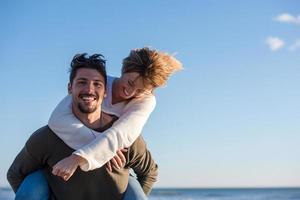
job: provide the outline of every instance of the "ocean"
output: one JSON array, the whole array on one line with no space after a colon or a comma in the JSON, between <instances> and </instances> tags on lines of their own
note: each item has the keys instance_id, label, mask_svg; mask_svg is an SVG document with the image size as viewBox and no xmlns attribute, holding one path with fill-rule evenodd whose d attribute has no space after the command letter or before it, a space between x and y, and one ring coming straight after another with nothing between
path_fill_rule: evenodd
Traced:
<instances>
[{"instance_id":1,"label":"ocean","mask_svg":"<svg viewBox=\"0 0 300 200\"><path fill-rule=\"evenodd\" d=\"M208 200L300 200L300 188L278 188L260 189L251 189L154 189L149 200Z\"/></svg>"},{"instance_id":2,"label":"ocean","mask_svg":"<svg viewBox=\"0 0 300 200\"><path fill-rule=\"evenodd\" d=\"M260 189L256 188L246 189L183 189L177 188L179 189L153 189L153 190L148 200L300 200L300 188L278 188ZM8 188L0 188L0 200L13 200L14 194L12 190Z\"/></svg>"}]
</instances>

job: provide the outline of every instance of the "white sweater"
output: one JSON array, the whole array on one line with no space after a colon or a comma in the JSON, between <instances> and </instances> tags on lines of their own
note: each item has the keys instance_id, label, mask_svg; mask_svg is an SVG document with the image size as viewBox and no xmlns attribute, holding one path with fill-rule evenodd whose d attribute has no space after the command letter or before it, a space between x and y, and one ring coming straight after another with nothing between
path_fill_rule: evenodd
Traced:
<instances>
[{"instance_id":1,"label":"white sweater","mask_svg":"<svg viewBox=\"0 0 300 200\"><path fill-rule=\"evenodd\" d=\"M87 127L78 119L73 115L72 108L72 97L69 95L64 98L57 106L52 113L48 123L50 129L70 147L76 150L73 154L79 155L86 159L87 163L81 166L80 166L82 170L87 171L101 167L116 155L117 150L131 146L140 134L142 129L154 108L155 108L156 102L154 95L149 95L133 99L129 103L119 102L121 103L112 104L112 85L115 78L108 76L106 89L107 95L102 104L102 111L111 114L115 115L120 118L113 124L113 126L101 134Z\"/></svg>"}]
</instances>

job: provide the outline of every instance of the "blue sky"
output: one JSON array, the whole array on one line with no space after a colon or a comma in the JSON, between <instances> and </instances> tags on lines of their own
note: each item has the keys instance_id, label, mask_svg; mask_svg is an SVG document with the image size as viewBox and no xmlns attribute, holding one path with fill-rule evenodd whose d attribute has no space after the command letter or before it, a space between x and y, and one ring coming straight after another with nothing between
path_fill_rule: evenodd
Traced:
<instances>
[{"instance_id":1,"label":"blue sky","mask_svg":"<svg viewBox=\"0 0 300 200\"><path fill-rule=\"evenodd\" d=\"M76 1L67 0L63 1L0 1L0 64L1 104L0 149L2 153L0 163L0 186L7 186L6 171L33 131L46 124L50 114L56 104L67 94L68 70L69 64L74 54L81 52L94 53L101 53L107 58L107 69L110 75L120 76L121 60L134 48L148 46L177 55L184 65L185 70L173 76L165 88L157 90L157 106L144 129L143 134L154 157L159 165L159 180L155 187L231 187L274 186L300 186L300 122L300 55L300 2L296 0L261 1L257 0L247 1L195 1L158 1Z\"/></svg>"}]
</instances>

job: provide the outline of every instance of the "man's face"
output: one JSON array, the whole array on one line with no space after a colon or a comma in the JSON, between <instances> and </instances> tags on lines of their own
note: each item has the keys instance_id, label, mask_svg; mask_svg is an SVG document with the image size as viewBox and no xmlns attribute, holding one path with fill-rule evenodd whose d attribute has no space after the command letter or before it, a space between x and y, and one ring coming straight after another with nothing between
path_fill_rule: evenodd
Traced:
<instances>
[{"instance_id":1,"label":"man's face","mask_svg":"<svg viewBox=\"0 0 300 200\"><path fill-rule=\"evenodd\" d=\"M86 68L82 68L77 71L75 78L71 84L70 83L68 89L72 96L73 109L78 112L78 111L82 113L89 114L93 113L98 109L100 109L100 106L102 102L105 92L105 82L104 78L97 70L93 69Z\"/></svg>"}]
</instances>

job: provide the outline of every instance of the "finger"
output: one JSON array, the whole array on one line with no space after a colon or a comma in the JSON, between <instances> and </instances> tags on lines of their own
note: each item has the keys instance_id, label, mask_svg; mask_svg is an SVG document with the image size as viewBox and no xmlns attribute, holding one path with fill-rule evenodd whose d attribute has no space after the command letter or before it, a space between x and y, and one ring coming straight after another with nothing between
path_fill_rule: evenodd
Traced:
<instances>
[{"instance_id":1,"label":"finger","mask_svg":"<svg viewBox=\"0 0 300 200\"><path fill-rule=\"evenodd\" d=\"M122 151L120 150L116 152L118 153L117 154L120 158L122 162L122 166L121 164L122 167L123 165L124 164L126 163L126 159Z\"/></svg>"},{"instance_id":2,"label":"finger","mask_svg":"<svg viewBox=\"0 0 300 200\"><path fill-rule=\"evenodd\" d=\"M61 168L55 168L55 174L56 176L60 176L61 172L62 173L60 169Z\"/></svg>"},{"instance_id":3,"label":"finger","mask_svg":"<svg viewBox=\"0 0 300 200\"><path fill-rule=\"evenodd\" d=\"M108 171L112 172L111 162L109 160L106 165L106 166L108 170Z\"/></svg>"},{"instance_id":4,"label":"finger","mask_svg":"<svg viewBox=\"0 0 300 200\"><path fill-rule=\"evenodd\" d=\"M121 158L120 158L118 154L113 158L117 161L119 168L121 167L123 163Z\"/></svg>"},{"instance_id":5,"label":"finger","mask_svg":"<svg viewBox=\"0 0 300 200\"><path fill-rule=\"evenodd\" d=\"M110 160L109 163L109 169L112 173L112 164Z\"/></svg>"},{"instance_id":6,"label":"finger","mask_svg":"<svg viewBox=\"0 0 300 200\"><path fill-rule=\"evenodd\" d=\"M53 167L52 172L53 175L57 175L58 172L56 167Z\"/></svg>"},{"instance_id":7,"label":"finger","mask_svg":"<svg viewBox=\"0 0 300 200\"><path fill-rule=\"evenodd\" d=\"M113 165L117 168L119 169L120 168L116 160L114 159L116 158L112 158L111 160L112 164Z\"/></svg>"},{"instance_id":8,"label":"finger","mask_svg":"<svg viewBox=\"0 0 300 200\"><path fill-rule=\"evenodd\" d=\"M64 181L66 181L70 178L69 177L67 174L62 177Z\"/></svg>"},{"instance_id":9,"label":"finger","mask_svg":"<svg viewBox=\"0 0 300 200\"><path fill-rule=\"evenodd\" d=\"M69 173L63 172L65 173L60 173L60 177L64 179L62 180L66 180L64 181L68 180L69 176Z\"/></svg>"},{"instance_id":10,"label":"finger","mask_svg":"<svg viewBox=\"0 0 300 200\"><path fill-rule=\"evenodd\" d=\"M58 176L62 178L64 178L65 175L68 175L65 171L61 170L60 169L57 175Z\"/></svg>"},{"instance_id":11,"label":"finger","mask_svg":"<svg viewBox=\"0 0 300 200\"><path fill-rule=\"evenodd\" d=\"M57 162L53 167L52 173L55 175L58 175L60 171L60 168Z\"/></svg>"},{"instance_id":12,"label":"finger","mask_svg":"<svg viewBox=\"0 0 300 200\"><path fill-rule=\"evenodd\" d=\"M66 173L63 178L66 182L67 181L72 177L73 173Z\"/></svg>"},{"instance_id":13,"label":"finger","mask_svg":"<svg viewBox=\"0 0 300 200\"><path fill-rule=\"evenodd\" d=\"M126 148L120 150L125 153L126 152L128 152L128 149Z\"/></svg>"},{"instance_id":14,"label":"finger","mask_svg":"<svg viewBox=\"0 0 300 200\"><path fill-rule=\"evenodd\" d=\"M61 172L57 173L57 176L63 178L65 174Z\"/></svg>"}]
</instances>

